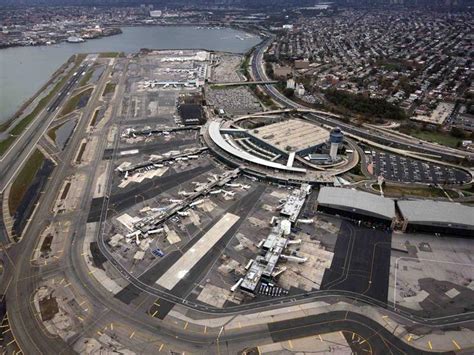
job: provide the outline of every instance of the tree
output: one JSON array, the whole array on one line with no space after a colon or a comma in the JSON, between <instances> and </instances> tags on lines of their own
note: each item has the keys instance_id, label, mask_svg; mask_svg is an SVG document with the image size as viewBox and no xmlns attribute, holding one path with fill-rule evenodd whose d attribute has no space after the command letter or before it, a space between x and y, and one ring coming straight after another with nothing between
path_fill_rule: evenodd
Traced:
<instances>
[{"instance_id":1,"label":"tree","mask_svg":"<svg viewBox=\"0 0 474 355\"><path fill-rule=\"evenodd\" d=\"M460 138L465 138L466 134L465 135L465 131L460 128L456 127L452 127L450 131L450 133L453 137Z\"/></svg>"},{"instance_id":2,"label":"tree","mask_svg":"<svg viewBox=\"0 0 474 355\"><path fill-rule=\"evenodd\" d=\"M290 88L286 88L283 90L283 94L287 97L290 98L294 96L294 89Z\"/></svg>"}]
</instances>

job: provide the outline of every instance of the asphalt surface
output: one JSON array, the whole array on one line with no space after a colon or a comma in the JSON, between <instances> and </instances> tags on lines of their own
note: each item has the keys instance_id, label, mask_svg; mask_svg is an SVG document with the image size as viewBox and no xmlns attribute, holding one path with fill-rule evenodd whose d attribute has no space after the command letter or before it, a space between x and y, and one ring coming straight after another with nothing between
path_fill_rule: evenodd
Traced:
<instances>
[{"instance_id":1,"label":"asphalt surface","mask_svg":"<svg viewBox=\"0 0 474 355\"><path fill-rule=\"evenodd\" d=\"M175 150L181 146L196 144L197 140L193 137L188 139L174 139L167 142L153 142L145 144L140 144L134 145L127 147L121 147L118 151L118 153L124 152L137 149L141 155L148 154L156 154L157 151L166 151L166 149ZM111 159L114 152L113 149L106 149L104 153L103 159L107 160Z\"/></svg>"},{"instance_id":2,"label":"asphalt surface","mask_svg":"<svg viewBox=\"0 0 474 355\"><path fill-rule=\"evenodd\" d=\"M191 291L207 272L214 263L221 255L225 247L236 232L245 221L247 216L258 201L265 189L265 186L258 186L255 190L228 208L224 213L233 213L241 217L222 237L216 245L203 256L199 261L177 285L168 292L178 297L183 297L191 292ZM222 216L218 216L209 223L191 240L179 250L174 251L166 255L166 257L142 274L138 279L146 285L153 287L155 283L179 258L196 244ZM143 291L130 284L115 296L124 303L129 304L141 295ZM166 308L168 312L172 308L168 307L160 307L159 315L161 319L168 313L163 310ZM172 302L168 304L176 304ZM164 301L166 299L160 298Z\"/></svg>"},{"instance_id":3,"label":"asphalt surface","mask_svg":"<svg viewBox=\"0 0 474 355\"><path fill-rule=\"evenodd\" d=\"M342 221L341 228L335 245L334 256L330 268L325 271L321 285L321 290L344 290L353 292L363 294L383 302L387 302L388 292L390 266L391 244L391 233L374 229L357 227L346 221Z\"/></svg>"},{"instance_id":4,"label":"asphalt surface","mask_svg":"<svg viewBox=\"0 0 474 355\"><path fill-rule=\"evenodd\" d=\"M10 243L10 242L6 229L4 222L3 215L3 204L0 204L0 246L7 245ZM3 201L3 194L0 194L0 200Z\"/></svg>"},{"instance_id":5,"label":"asphalt surface","mask_svg":"<svg viewBox=\"0 0 474 355\"><path fill-rule=\"evenodd\" d=\"M305 337L332 332L344 332L346 339L354 353L357 354L368 352L375 354L421 354L433 354L433 352L415 350L386 329L382 327L376 322L366 317L356 313L341 311L337 311L324 314L311 316L276 322L269 324L269 328L272 339L276 342L280 342L293 339L297 337ZM358 339L353 339L352 334L356 334ZM370 347L363 347L367 343Z\"/></svg>"},{"instance_id":6,"label":"asphalt surface","mask_svg":"<svg viewBox=\"0 0 474 355\"><path fill-rule=\"evenodd\" d=\"M372 160L374 165L374 176L382 176L387 180L402 182L415 182L437 184L457 184L469 182L471 179L470 175L462 170L421 161L386 152L375 151L372 156Z\"/></svg>"},{"instance_id":7,"label":"asphalt surface","mask_svg":"<svg viewBox=\"0 0 474 355\"><path fill-rule=\"evenodd\" d=\"M42 191L52 170L54 169L54 164L49 159L45 159L29 187L26 191L14 215L13 232L15 236L21 236L24 228L26 225L34 209Z\"/></svg>"},{"instance_id":8,"label":"asphalt surface","mask_svg":"<svg viewBox=\"0 0 474 355\"><path fill-rule=\"evenodd\" d=\"M37 245L39 236L48 224L54 220L51 210L57 196L55 192L60 189L65 179L70 173L70 166L66 164L60 164L54 170L46 185L45 191L49 191L53 193L44 193L40 199L41 208L38 208L21 242L12 246L7 252L7 267L11 276L9 287L6 291L6 300L7 310L13 332L21 344L21 348L29 353L45 354L58 353L74 353L70 345L58 338L52 338L44 335L44 326L38 322L31 298L34 294L43 274L54 274L63 269L64 265L59 267L54 263L40 267L35 266L29 262ZM84 135L87 119L82 119L78 125L77 132L81 132L72 137L68 146L62 155L63 161L72 162ZM105 86L105 80L102 80L100 85L94 92L90 101L95 104ZM90 117L91 109L86 109L84 116ZM74 236L70 241L70 248L74 249ZM65 257L69 254L70 250L65 250Z\"/></svg>"},{"instance_id":9,"label":"asphalt surface","mask_svg":"<svg viewBox=\"0 0 474 355\"><path fill-rule=\"evenodd\" d=\"M81 335L95 335L97 329L101 329L112 321L126 323L130 328L148 332L167 344L175 344L203 353L235 353L243 348L260 344L263 340L276 335L282 329L271 329L267 327L251 328L244 327L228 332L191 332L158 318L154 319L143 312L137 312L119 300L113 297L90 275L82 255L82 244L85 233L93 187L92 180L101 159L97 159L87 170L89 174L84 196L71 228L76 232L67 241L61 260L39 268L32 265L30 259L33 251L37 246L38 238L45 226L56 217L52 217L51 210L56 198L56 193L43 194L40 200L41 207L34 216L30 227L21 243L11 247L8 251L6 274L10 276L10 282L2 283L1 289L10 285L6 291L7 297L7 310L12 329L25 354L73 354L71 344ZM90 302L89 317L82 331L66 343L58 338L45 336L41 323L35 319L36 312L31 302L31 297L41 279L57 274L65 275L73 288ZM203 316L230 315L240 314L245 311L267 310L290 304L297 304L317 300L333 300L338 297L344 297L367 304L384 307L383 303L378 300L344 291L325 291L287 298L260 304L252 304L220 310L200 306L168 294L147 288L136 280L131 280L131 284L138 288L167 302L173 303L175 300L185 307L201 313ZM83 138L87 120L82 119L77 128L62 156L63 163L56 168L46 186L46 191L58 191L64 180L71 172L68 162L72 162ZM458 324L464 320L471 319L472 315L466 314L453 319L443 319L425 320L412 317L414 321L431 326L446 324ZM302 336L305 328L312 329L318 326L318 320L310 317L304 327L300 327L302 320L294 324L283 324L284 332L295 331L297 336ZM105 86L105 80L101 80L86 109L85 117L89 117L95 108L99 96ZM383 326L374 324L377 334L383 334L384 330ZM103 151L106 143L103 139L97 148ZM371 320L363 315L360 323L367 323ZM410 347L406 353L421 353ZM124 92L123 81L117 90ZM126 270L120 270L123 276L129 276ZM119 265L110 260L111 264L119 270ZM116 104L111 117L116 117ZM98 247L103 247L100 237ZM9 176L13 176L14 172L8 171ZM374 349L376 345L369 340Z\"/></svg>"},{"instance_id":10,"label":"asphalt surface","mask_svg":"<svg viewBox=\"0 0 474 355\"><path fill-rule=\"evenodd\" d=\"M162 193L176 186L194 178L213 169L215 167L211 164L200 166L187 171L155 178L149 181L145 181L139 184L132 184L132 187L117 190L121 192L113 193L109 198L109 217L134 206L137 202L141 202L157 196ZM103 205L105 197L93 199L87 222L96 222L100 220Z\"/></svg>"}]
</instances>

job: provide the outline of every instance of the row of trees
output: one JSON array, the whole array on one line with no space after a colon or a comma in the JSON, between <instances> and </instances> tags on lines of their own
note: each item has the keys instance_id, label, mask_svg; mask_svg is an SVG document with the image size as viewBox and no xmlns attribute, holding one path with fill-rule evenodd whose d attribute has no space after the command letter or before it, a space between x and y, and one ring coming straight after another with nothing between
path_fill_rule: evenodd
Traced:
<instances>
[{"instance_id":1,"label":"row of trees","mask_svg":"<svg viewBox=\"0 0 474 355\"><path fill-rule=\"evenodd\" d=\"M330 89L325 92L326 99L336 106L341 106L353 112L375 117L377 117L395 120L401 120L406 118L405 112L399 107L380 98L372 98L359 94L355 94L345 91L334 89Z\"/></svg>"}]
</instances>

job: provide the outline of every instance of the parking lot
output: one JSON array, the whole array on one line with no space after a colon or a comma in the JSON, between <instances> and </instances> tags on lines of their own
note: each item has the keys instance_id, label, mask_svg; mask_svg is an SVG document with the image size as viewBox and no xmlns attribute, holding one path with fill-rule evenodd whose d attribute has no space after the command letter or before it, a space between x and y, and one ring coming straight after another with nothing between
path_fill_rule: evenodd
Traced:
<instances>
[{"instance_id":1,"label":"parking lot","mask_svg":"<svg viewBox=\"0 0 474 355\"><path fill-rule=\"evenodd\" d=\"M226 88L220 88L208 89L206 92L206 97L209 105L213 106L217 109L222 109L227 113L231 115L241 115L258 112L262 109L258 99L251 91L248 87L228 87Z\"/></svg>"},{"instance_id":2,"label":"parking lot","mask_svg":"<svg viewBox=\"0 0 474 355\"><path fill-rule=\"evenodd\" d=\"M474 130L474 115L469 114L465 113L461 113L457 115L456 115L453 120L451 125L456 126L462 129L473 132Z\"/></svg>"},{"instance_id":3,"label":"parking lot","mask_svg":"<svg viewBox=\"0 0 474 355\"><path fill-rule=\"evenodd\" d=\"M398 155L385 152L376 151L372 151L371 155L368 156L368 160L373 162L373 172L376 177L381 175L387 180L401 182L414 182L440 184L454 184L469 181L470 177L466 173L461 170L404 157Z\"/></svg>"}]
</instances>

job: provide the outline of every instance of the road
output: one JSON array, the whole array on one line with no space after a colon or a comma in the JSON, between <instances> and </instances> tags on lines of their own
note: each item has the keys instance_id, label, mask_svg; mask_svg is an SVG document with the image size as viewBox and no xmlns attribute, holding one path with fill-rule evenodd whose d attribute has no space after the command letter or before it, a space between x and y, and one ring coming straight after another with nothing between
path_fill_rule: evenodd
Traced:
<instances>
[{"instance_id":1,"label":"road","mask_svg":"<svg viewBox=\"0 0 474 355\"><path fill-rule=\"evenodd\" d=\"M107 143L106 139L99 140L95 158L91 164L78 169L87 174L86 188L79 207L75 213L64 216L52 214L52 208L65 178L73 172L72 163L83 139L99 133L85 133L88 121L97 106L111 70L109 65L94 91L73 136L61 157L61 162L53 172L40 201L41 206L34 215L23 239L6 251L5 275L9 275L1 287L6 294L7 310L13 333L25 354L73 354L72 344L81 336L95 335L98 330L113 322L126 324L129 329L134 329L129 338L137 331L144 332L171 347L175 346L202 353L226 353L233 354L247 347L257 346L260 342L282 339L282 334L294 337L336 330L350 331L367 337L372 347L385 354L393 345L403 353L412 353L416 351L390 333L381 325L374 322L367 317L352 312L334 313L306 317L280 323L272 323L258 328L245 326L229 331L211 329L207 332L193 332L177 326L172 322L151 317L144 312L139 312L110 295L90 274L82 253L92 194L94 177ZM91 306L88 311L89 317L81 331L66 342L57 337L47 336L42 324L38 320L31 298L40 282L52 275L56 275L67 278L78 297L85 297ZM198 313L201 317L232 316L239 314L252 313L316 301L326 301L347 300L355 308L358 304L387 308L384 303L369 297L346 291L329 291L314 292L292 297L218 309L190 302L170 293L149 286L133 278L114 261L100 237L99 245L113 266L138 289L148 295L179 304L185 309ZM42 267L35 266L29 261L47 224L66 218L72 222L71 228L74 232L65 243L64 251L59 261L54 261ZM472 320L472 314L466 314L453 318L426 319L415 317L400 311L388 308L387 312L394 318L435 328L448 324L453 325ZM125 90L125 76L123 74L117 87L117 97L121 98ZM119 105L114 105L111 121L106 124L104 132L113 126ZM102 211L105 217L108 199L105 198ZM117 150L118 142L116 137L113 156ZM114 169L111 163L109 169Z\"/></svg>"},{"instance_id":2,"label":"road","mask_svg":"<svg viewBox=\"0 0 474 355\"><path fill-rule=\"evenodd\" d=\"M341 127L344 131L373 141L387 146L430 154L436 155L448 161L453 161L462 160L468 157L474 160L474 153L462 151L425 142L417 139L397 136L381 131L376 131L354 126L336 119L331 114L320 112L305 115L307 119L316 121L319 123L323 123L333 127ZM273 36L256 46L251 63L252 75L256 81L268 81L269 79L264 69L263 56L266 50L273 40ZM286 97L272 85L267 84L261 86L270 97L279 104L285 107L304 109L308 107L299 104Z\"/></svg>"}]
</instances>

